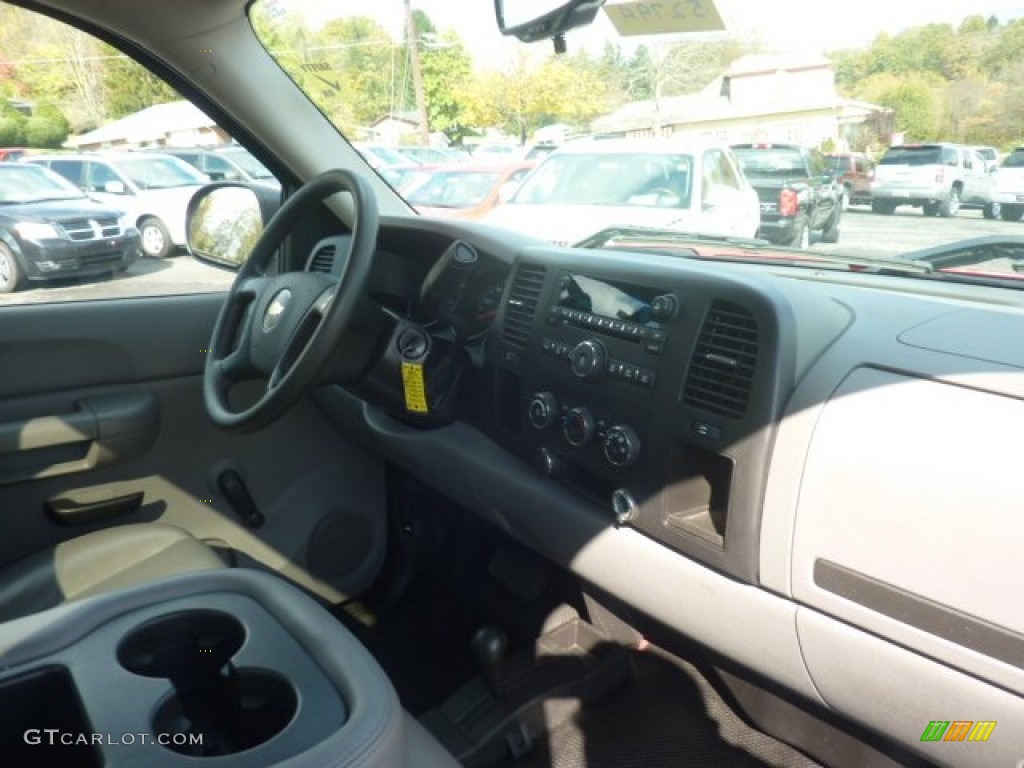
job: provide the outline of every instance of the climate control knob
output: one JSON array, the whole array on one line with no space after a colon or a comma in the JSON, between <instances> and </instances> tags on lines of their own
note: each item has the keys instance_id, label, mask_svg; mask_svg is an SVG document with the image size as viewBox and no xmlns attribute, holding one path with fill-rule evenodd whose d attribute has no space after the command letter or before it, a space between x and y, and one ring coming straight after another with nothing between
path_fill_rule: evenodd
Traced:
<instances>
[{"instance_id":1,"label":"climate control knob","mask_svg":"<svg viewBox=\"0 0 1024 768\"><path fill-rule=\"evenodd\" d=\"M570 367L574 375L581 378L597 378L605 368L607 357L604 346L600 342L593 340L585 340L576 345L569 354Z\"/></svg>"},{"instance_id":2,"label":"climate control knob","mask_svg":"<svg viewBox=\"0 0 1024 768\"><path fill-rule=\"evenodd\" d=\"M604 454L608 461L616 467L623 467L634 463L639 458L640 450L640 439L635 430L628 425L618 424L610 427L605 431L604 446Z\"/></svg>"},{"instance_id":3,"label":"climate control knob","mask_svg":"<svg viewBox=\"0 0 1024 768\"><path fill-rule=\"evenodd\" d=\"M527 414L529 422L536 429L543 430L553 425L557 421L559 413L559 406L556 396L548 391L534 394L527 407Z\"/></svg>"},{"instance_id":4,"label":"climate control knob","mask_svg":"<svg viewBox=\"0 0 1024 768\"><path fill-rule=\"evenodd\" d=\"M596 432L596 421L590 410L584 407L576 407L569 410L565 417L563 427L564 437L569 444L575 446L583 446L592 440Z\"/></svg>"}]
</instances>

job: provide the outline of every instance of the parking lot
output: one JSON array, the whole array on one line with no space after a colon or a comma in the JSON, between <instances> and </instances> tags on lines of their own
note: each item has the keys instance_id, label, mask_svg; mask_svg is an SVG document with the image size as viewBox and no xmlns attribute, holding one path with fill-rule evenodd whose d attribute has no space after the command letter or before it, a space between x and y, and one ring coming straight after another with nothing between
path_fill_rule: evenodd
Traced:
<instances>
[{"instance_id":1,"label":"parking lot","mask_svg":"<svg viewBox=\"0 0 1024 768\"><path fill-rule=\"evenodd\" d=\"M984 219L980 210L961 210L957 216L952 218L924 217L920 208L900 207L893 215L873 214L868 207L852 206L844 214L839 242L835 244L815 243L812 249L832 253L848 254L866 257L879 256L898 256L912 251L971 238L995 235L1024 236L1024 222L1011 222Z\"/></svg>"},{"instance_id":2,"label":"parking lot","mask_svg":"<svg viewBox=\"0 0 1024 768\"><path fill-rule=\"evenodd\" d=\"M868 208L853 206L845 213L842 221L840 241L835 244L815 243L811 248L825 252L863 256L897 256L911 251L969 238L998 234L1024 236L1024 222L985 221L980 211L964 210L955 218L924 217L919 209L902 208L892 215L872 214ZM27 289L12 295L0 295L0 304L20 304L220 291L229 287L233 272L199 263L184 253L165 260L141 260L132 265L125 273L100 279L29 285Z\"/></svg>"}]
</instances>

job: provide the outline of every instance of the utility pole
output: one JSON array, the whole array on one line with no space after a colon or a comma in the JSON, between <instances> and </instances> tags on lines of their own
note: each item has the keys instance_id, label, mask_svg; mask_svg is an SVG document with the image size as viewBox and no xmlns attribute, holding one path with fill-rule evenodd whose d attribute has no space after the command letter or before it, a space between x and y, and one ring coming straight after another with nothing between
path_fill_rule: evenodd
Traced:
<instances>
[{"instance_id":1,"label":"utility pole","mask_svg":"<svg viewBox=\"0 0 1024 768\"><path fill-rule=\"evenodd\" d=\"M429 114L427 110L426 100L419 44L419 35L415 27L412 13L411 0L404 0L407 45L409 50L416 103L420 126L420 140L423 145L430 145L430 135Z\"/></svg>"}]
</instances>

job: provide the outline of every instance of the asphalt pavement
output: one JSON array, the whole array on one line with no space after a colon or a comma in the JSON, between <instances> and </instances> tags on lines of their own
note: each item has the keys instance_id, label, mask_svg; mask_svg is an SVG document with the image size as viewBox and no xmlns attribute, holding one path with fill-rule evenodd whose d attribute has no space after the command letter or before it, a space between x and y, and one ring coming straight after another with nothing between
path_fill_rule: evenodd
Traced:
<instances>
[{"instance_id":1,"label":"asphalt pavement","mask_svg":"<svg viewBox=\"0 0 1024 768\"><path fill-rule=\"evenodd\" d=\"M1009 235L1024 236L1024 222L986 221L979 210L963 210L954 218L925 217L919 209L901 208L891 215L875 214L865 207L851 206L844 214L841 222L839 242L835 244L813 243L811 250L862 257L899 256L912 251L965 239L990 235ZM183 253L164 260L143 259L130 266L126 272L108 277L28 285L26 289L11 295L0 294L0 306L4 305L224 291L229 287L234 276L233 272L201 263Z\"/></svg>"},{"instance_id":2,"label":"asphalt pavement","mask_svg":"<svg viewBox=\"0 0 1024 768\"><path fill-rule=\"evenodd\" d=\"M1010 222L984 219L981 210L961 210L957 216L949 218L925 217L919 208L902 207L890 215L872 213L868 207L852 206L842 215L839 242L834 244L814 243L811 250L864 257L888 257L901 256L909 252L972 238L996 235L1024 236L1024 222Z\"/></svg>"}]
</instances>

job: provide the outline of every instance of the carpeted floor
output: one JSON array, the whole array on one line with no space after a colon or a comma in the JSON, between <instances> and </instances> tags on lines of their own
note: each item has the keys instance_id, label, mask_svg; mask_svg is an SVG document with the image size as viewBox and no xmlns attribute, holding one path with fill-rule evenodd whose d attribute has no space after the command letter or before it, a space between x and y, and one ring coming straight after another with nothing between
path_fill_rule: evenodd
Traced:
<instances>
[{"instance_id":1,"label":"carpeted floor","mask_svg":"<svg viewBox=\"0 0 1024 768\"><path fill-rule=\"evenodd\" d=\"M696 768L815 768L818 764L792 748L750 727L736 715L695 667L654 650L634 653L634 678L630 685L604 701L587 707L576 717L555 728L546 743L538 744L532 752L516 760L508 759L500 768L671 768L689 766Z\"/></svg>"}]
</instances>

